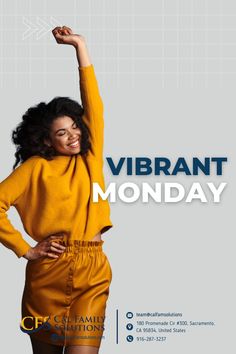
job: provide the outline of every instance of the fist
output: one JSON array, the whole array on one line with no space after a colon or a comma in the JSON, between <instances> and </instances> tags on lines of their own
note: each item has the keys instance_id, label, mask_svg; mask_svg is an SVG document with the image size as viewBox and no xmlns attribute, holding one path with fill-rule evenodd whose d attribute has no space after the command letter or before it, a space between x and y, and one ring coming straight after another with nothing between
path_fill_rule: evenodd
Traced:
<instances>
[{"instance_id":1,"label":"fist","mask_svg":"<svg viewBox=\"0 0 236 354\"><path fill-rule=\"evenodd\" d=\"M55 38L57 43L60 44L68 44L73 46L76 47L82 43L83 44L85 44L85 40L84 37L78 34L74 34L72 30L68 27L66 26L62 26L64 27L55 27L52 31L52 33Z\"/></svg>"}]
</instances>

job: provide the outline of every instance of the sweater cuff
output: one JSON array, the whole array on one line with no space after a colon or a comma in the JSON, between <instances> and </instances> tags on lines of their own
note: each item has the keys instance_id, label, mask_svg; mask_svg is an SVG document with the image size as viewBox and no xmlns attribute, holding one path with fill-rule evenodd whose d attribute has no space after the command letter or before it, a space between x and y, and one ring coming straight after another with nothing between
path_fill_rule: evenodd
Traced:
<instances>
[{"instance_id":1,"label":"sweater cuff","mask_svg":"<svg viewBox=\"0 0 236 354\"><path fill-rule=\"evenodd\" d=\"M92 64L88 66L78 66L79 71L80 75L80 79L83 80L83 79L85 80L90 78L90 77L95 75L94 70L93 64Z\"/></svg>"},{"instance_id":2,"label":"sweater cuff","mask_svg":"<svg viewBox=\"0 0 236 354\"><path fill-rule=\"evenodd\" d=\"M18 258L20 258L28 252L28 251L31 247L26 241L22 239L21 243L17 245L17 248L11 249L14 251Z\"/></svg>"}]
</instances>

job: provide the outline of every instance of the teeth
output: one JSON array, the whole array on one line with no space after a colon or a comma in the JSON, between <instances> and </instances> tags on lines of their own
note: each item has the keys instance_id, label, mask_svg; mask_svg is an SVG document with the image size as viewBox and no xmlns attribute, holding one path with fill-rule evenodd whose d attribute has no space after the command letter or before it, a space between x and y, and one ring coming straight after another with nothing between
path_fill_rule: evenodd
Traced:
<instances>
[{"instance_id":1,"label":"teeth","mask_svg":"<svg viewBox=\"0 0 236 354\"><path fill-rule=\"evenodd\" d=\"M68 145L74 147L78 145L78 140L74 143Z\"/></svg>"}]
</instances>

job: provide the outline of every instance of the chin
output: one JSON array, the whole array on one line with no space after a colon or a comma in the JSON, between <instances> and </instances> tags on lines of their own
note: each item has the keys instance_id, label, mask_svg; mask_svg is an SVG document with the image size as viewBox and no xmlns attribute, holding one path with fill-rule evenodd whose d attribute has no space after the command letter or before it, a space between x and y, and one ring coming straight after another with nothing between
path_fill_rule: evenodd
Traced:
<instances>
[{"instance_id":1,"label":"chin","mask_svg":"<svg viewBox=\"0 0 236 354\"><path fill-rule=\"evenodd\" d=\"M79 154L81 151L81 149L77 149L79 150L71 151L67 151L67 154L72 155Z\"/></svg>"},{"instance_id":2,"label":"chin","mask_svg":"<svg viewBox=\"0 0 236 354\"><path fill-rule=\"evenodd\" d=\"M76 155L80 153L80 151L76 152L73 153L72 151L70 155Z\"/></svg>"},{"instance_id":3,"label":"chin","mask_svg":"<svg viewBox=\"0 0 236 354\"><path fill-rule=\"evenodd\" d=\"M66 148L63 148L57 149L57 153L61 154L62 155L68 155L68 156L80 153L81 152L81 148L79 147L75 149L71 150L73 149L69 149L65 147Z\"/></svg>"}]
</instances>

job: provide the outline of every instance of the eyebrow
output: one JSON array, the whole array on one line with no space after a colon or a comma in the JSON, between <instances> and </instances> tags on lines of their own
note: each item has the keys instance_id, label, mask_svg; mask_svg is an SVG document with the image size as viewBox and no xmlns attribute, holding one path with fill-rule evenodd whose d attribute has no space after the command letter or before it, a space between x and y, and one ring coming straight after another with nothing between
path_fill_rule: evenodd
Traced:
<instances>
[{"instance_id":1,"label":"eyebrow","mask_svg":"<svg viewBox=\"0 0 236 354\"><path fill-rule=\"evenodd\" d=\"M62 129L57 129L59 130L55 131L55 135L56 134L60 131L64 131L67 129L65 128L60 128ZM73 126L74 124L78 124L74 121L71 126Z\"/></svg>"}]
</instances>

